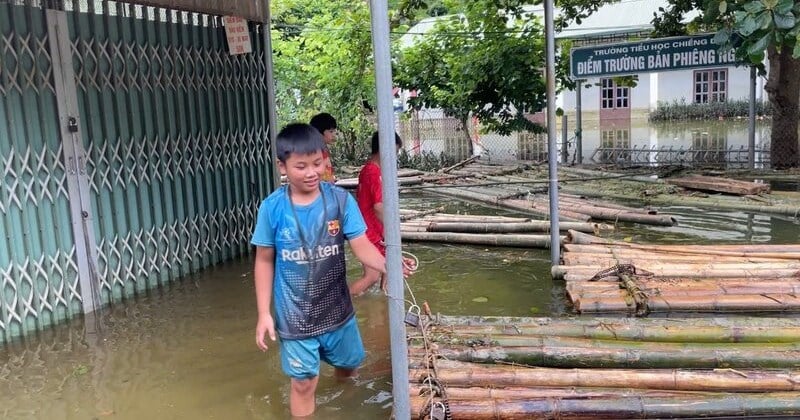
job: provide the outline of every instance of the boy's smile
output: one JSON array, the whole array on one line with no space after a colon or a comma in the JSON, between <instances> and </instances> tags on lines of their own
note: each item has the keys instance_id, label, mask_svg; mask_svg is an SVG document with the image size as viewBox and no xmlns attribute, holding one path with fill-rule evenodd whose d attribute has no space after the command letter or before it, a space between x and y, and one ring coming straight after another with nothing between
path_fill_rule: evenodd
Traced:
<instances>
[{"instance_id":1,"label":"boy's smile","mask_svg":"<svg viewBox=\"0 0 800 420\"><path fill-rule=\"evenodd\" d=\"M310 154L301 154L293 153L283 162L279 162L279 168L282 174L286 176L292 191L298 195L315 196L314 192L318 191L320 176L324 169L324 162L321 150Z\"/></svg>"}]
</instances>

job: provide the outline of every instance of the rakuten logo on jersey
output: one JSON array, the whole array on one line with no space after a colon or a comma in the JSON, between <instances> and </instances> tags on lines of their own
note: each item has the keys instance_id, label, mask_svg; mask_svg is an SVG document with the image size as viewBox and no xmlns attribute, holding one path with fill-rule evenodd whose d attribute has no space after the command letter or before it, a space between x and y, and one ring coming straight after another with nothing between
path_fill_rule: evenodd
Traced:
<instances>
[{"instance_id":1,"label":"rakuten logo on jersey","mask_svg":"<svg viewBox=\"0 0 800 420\"><path fill-rule=\"evenodd\" d=\"M281 257L283 261L287 261L299 263L307 263L310 259L305 249L301 248L296 250L281 250ZM312 257L314 260L318 260L341 254L341 249L340 245L331 245L323 246L319 245L314 251Z\"/></svg>"}]
</instances>

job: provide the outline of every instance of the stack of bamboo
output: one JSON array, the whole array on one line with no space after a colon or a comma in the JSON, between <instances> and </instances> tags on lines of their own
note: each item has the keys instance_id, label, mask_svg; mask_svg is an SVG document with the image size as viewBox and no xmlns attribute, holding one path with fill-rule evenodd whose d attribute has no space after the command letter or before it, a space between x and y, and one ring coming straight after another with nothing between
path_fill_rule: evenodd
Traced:
<instances>
[{"instance_id":1,"label":"stack of bamboo","mask_svg":"<svg viewBox=\"0 0 800 420\"><path fill-rule=\"evenodd\" d=\"M589 200L583 197L565 194L559 197L559 220L584 222L595 221L628 222L664 226L674 226L677 222L674 217L659 214L655 209L639 209L596 200ZM494 205L531 215L549 217L550 212L548 196L530 188L526 191L511 191L507 188L487 186L472 185L463 182L460 186L437 189L435 193L442 195Z\"/></svg>"},{"instance_id":2,"label":"stack of bamboo","mask_svg":"<svg viewBox=\"0 0 800 420\"><path fill-rule=\"evenodd\" d=\"M402 239L408 241L420 241L499 246L548 248L550 243L550 222L516 217L456 214L416 212L405 210L401 212L401 231ZM583 232L597 233L614 229L613 225L583 222L562 222L559 226L562 231L571 230Z\"/></svg>"},{"instance_id":3,"label":"stack of bamboo","mask_svg":"<svg viewBox=\"0 0 800 420\"><path fill-rule=\"evenodd\" d=\"M729 312L800 311L800 245L645 245L629 243L612 242L573 231L568 236L568 244L564 244L563 265L553 267L553 277L565 279L567 293L575 308L579 313L624 312L642 315L652 312Z\"/></svg>"},{"instance_id":4,"label":"stack of bamboo","mask_svg":"<svg viewBox=\"0 0 800 420\"><path fill-rule=\"evenodd\" d=\"M410 386L413 419L428 419L446 409L455 419L608 418L698 417L725 416L797 416L800 411L800 320L756 318L702 319L592 319L423 317L422 328L409 328Z\"/></svg>"}]
</instances>

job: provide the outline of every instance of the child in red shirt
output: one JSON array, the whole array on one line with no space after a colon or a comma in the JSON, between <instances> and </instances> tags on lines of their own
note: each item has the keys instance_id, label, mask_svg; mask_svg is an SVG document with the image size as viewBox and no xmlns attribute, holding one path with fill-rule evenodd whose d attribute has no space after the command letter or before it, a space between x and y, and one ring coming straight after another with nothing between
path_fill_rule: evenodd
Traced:
<instances>
[{"instance_id":1,"label":"child in red shirt","mask_svg":"<svg viewBox=\"0 0 800 420\"><path fill-rule=\"evenodd\" d=\"M322 135L327 148L323 152L324 168L320 176L323 181L331 182L335 182L336 178L334 173L330 156L330 148L336 140L338 132L337 123L336 119L330 113L320 113L312 117L309 124L318 130Z\"/></svg>"},{"instance_id":2,"label":"child in red shirt","mask_svg":"<svg viewBox=\"0 0 800 420\"><path fill-rule=\"evenodd\" d=\"M382 193L382 184L380 164L379 135L376 131L371 138L371 155L360 172L356 198L360 210L367 226L367 237L385 257ZM363 265L364 275L349 286L351 295L359 295L381 279L381 272ZM399 151L402 146L402 140L395 132L395 145Z\"/></svg>"}]
</instances>

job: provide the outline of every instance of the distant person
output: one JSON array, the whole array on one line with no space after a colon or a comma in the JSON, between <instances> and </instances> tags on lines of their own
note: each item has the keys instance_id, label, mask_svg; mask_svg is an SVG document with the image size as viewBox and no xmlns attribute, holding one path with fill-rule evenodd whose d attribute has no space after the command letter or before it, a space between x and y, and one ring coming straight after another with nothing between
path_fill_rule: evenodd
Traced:
<instances>
[{"instance_id":1,"label":"distant person","mask_svg":"<svg viewBox=\"0 0 800 420\"><path fill-rule=\"evenodd\" d=\"M333 366L336 378L352 377L363 361L365 354L346 280L346 271L344 242L348 241L355 256L366 266L380 273L385 272L385 259L365 235L366 227L353 197L341 188L320 180L325 144L319 132L307 124L289 124L277 135L276 148L279 169L289 182L269 195L260 206L251 243L256 246L254 278L258 312L255 340L262 352L267 350L266 336L273 341L280 336L281 369L291 378L289 401L291 415L297 417L310 416L315 410L315 396L321 360ZM274 297L274 320L271 312Z\"/></svg>"},{"instance_id":2,"label":"distant person","mask_svg":"<svg viewBox=\"0 0 800 420\"><path fill-rule=\"evenodd\" d=\"M323 181L330 182L335 182L336 178L334 172L330 156L330 148L335 143L338 133L338 128L336 119L330 113L321 113L312 117L309 124L318 130L322 134L326 147L323 151L323 158L325 159L325 163L321 177Z\"/></svg>"},{"instance_id":3,"label":"distant person","mask_svg":"<svg viewBox=\"0 0 800 420\"><path fill-rule=\"evenodd\" d=\"M371 155L359 173L356 197L360 211L364 218L367 228L366 235L370 242L385 256L384 227L384 215L382 199L382 187L379 133L375 132L371 139ZM350 293L354 296L360 295L382 279L381 272L363 264L363 276L350 285ZM395 147L399 150L402 146L402 139L394 133ZM414 269L412 260L403 258L407 269ZM385 291L385 282L381 281L381 289Z\"/></svg>"}]
</instances>

